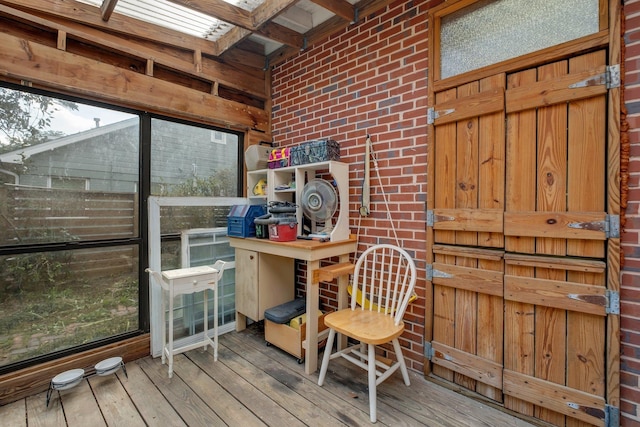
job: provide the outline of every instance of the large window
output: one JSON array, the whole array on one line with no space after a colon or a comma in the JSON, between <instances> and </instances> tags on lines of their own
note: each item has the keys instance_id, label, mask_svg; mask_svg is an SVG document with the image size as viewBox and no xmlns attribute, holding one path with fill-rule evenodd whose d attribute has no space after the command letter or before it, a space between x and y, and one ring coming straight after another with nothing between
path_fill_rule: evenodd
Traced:
<instances>
[{"instance_id":1,"label":"large window","mask_svg":"<svg viewBox=\"0 0 640 427\"><path fill-rule=\"evenodd\" d=\"M144 272L147 254L142 252L147 240L145 198L151 193L164 196L237 196L239 185L238 159L241 141L238 135L218 129L152 117L145 113L121 110L14 87L0 87L0 267L0 373L147 331L149 326L147 278ZM227 208L191 208L171 207L162 213L169 219L163 232L168 268L181 265L180 232L186 229L221 226Z\"/></svg>"},{"instance_id":2,"label":"large window","mask_svg":"<svg viewBox=\"0 0 640 427\"><path fill-rule=\"evenodd\" d=\"M1 113L0 118L0 368L43 357L139 330L139 206L137 190L139 186L139 117L134 114L11 88L0 88Z\"/></svg>"}]
</instances>

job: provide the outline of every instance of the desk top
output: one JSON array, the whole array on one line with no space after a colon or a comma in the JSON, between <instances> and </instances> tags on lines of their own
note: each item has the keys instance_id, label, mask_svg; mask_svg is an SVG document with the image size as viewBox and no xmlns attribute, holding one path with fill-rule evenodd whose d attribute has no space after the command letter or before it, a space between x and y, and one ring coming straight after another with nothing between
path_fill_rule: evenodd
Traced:
<instances>
[{"instance_id":1,"label":"desk top","mask_svg":"<svg viewBox=\"0 0 640 427\"><path fill-rule=\"evenodd\" d=\"M324 242L309 240L298 240L287 242L278 242L267 239L229 237L230 245L235 248L250 250L267 253L274 255L303 260L308 261L314 261L355 252L357 248L357 242L355 238L332 242Z\"/></svg>"},{"instance_id":2,"label":"desk top","mask_svg":"<svg viewBox=\"0 0 640 427\"><path fill-rule=\"evenodd\" d=\"M162 275L165 280L169 281L177 279L186 278L194 276L217 273L217 270L210 266L198 266L194 267L184 268L179 269L169 270L162 271Z\"/></svg>"}]
</instances>

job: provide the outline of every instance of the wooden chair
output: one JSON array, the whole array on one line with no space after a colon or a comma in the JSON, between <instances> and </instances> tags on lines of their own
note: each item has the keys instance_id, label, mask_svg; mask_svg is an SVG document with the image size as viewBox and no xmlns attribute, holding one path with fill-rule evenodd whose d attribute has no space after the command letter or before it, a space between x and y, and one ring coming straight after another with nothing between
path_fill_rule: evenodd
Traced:
<instances>
[{"instance_id":1,"label":"wooden chair","mask_svg":"<svg viewBox=\"0 0 640 427\"><path fill-rule=\"evenodd\" d=\"M405 362L398 339L404 331L403 317L409 301L413 294L416 280L416 270L415 263L407 252L401 248L387 244L378 244L367 249L357 260L353 276L350 308L330 313L325 317L325 323L330 329L320 371L318 383L322 387L327 372L329 361L337 357L342 357L368 371L368 378L371 422L376 422L376 387L400 367L405 384L409 386L410 382ZM340 333L360 342L347 348L331 353L336 333ZM375 346L392 342L396 357L395 362L376 357Z\"/></svg>"}]
</instances>

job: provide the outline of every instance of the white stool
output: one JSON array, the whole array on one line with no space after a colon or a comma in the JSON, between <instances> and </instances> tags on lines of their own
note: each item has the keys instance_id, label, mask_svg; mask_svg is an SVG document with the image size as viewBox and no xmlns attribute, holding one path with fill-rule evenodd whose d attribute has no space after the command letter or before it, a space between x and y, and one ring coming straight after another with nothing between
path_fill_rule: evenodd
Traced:
<instances>
[{"instance_id":1,"label":"white stool","mask_svg":"<svg viewBox=\"0 0 640 427\"><path fill-rule=\"evenodd\" d=\"M162 288L162 307L161 311L162 333L162 364L167 358L169 366L168 374L171 379L173 372L173 355L181 353L202 346L205 350L209 344L214 348L214 361L218 359L218 283L226 266L226 262L219 260L212 266L202 266L163 271L159 273L146 268L146 270ZM206 295L204 299L204 327L202 340L175 348L173 342L173 306L175 296L203 291L209 289L214 291L214 314L213 341L208 335L208 307ZM169 316L168 323L168 331L166 330L165 313L165 292L168 293L169 304L168 311Z\"/></svg>"}]
</instances>

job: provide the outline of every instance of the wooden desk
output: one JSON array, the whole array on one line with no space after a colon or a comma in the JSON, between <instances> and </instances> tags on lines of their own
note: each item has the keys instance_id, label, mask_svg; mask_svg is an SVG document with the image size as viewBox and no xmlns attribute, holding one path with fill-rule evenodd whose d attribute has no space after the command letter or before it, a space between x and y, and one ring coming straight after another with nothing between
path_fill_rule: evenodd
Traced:
<instances>
[{"instance_id":1,"label":"wooden desk","mask_svg":"<svg viewBox=\"0 0 640 427\"><path fill-rule=\"evenodd\" d=\"M245 238L237 238L229 237L230 245L237 249L244 249L286 258L303 260L307 262L306 301L306 313L316 313L319 308L319 282L314 279L314 272L319 269L321 260L333 257L339 257L339 263L345 263L349 261L349 255L357 250L357 243L355 238L334 242L323 242L303 240L298 240L290 242L275 242L267 239ZM318 335L318 317L308 314L306 324L306 340L303 345L306 351L305 362L305 372L309 374L315 372L318 366L318 353L317 349ZM348 275L338 277L339 292L338 299L338 309L347 307L347 293ZM246 317L241 319L236 318L236 322L246 322ZM286 284L293 287L296 283ZM242 268L236 264L236 269Z\"/></svg>"}]
</instances>

